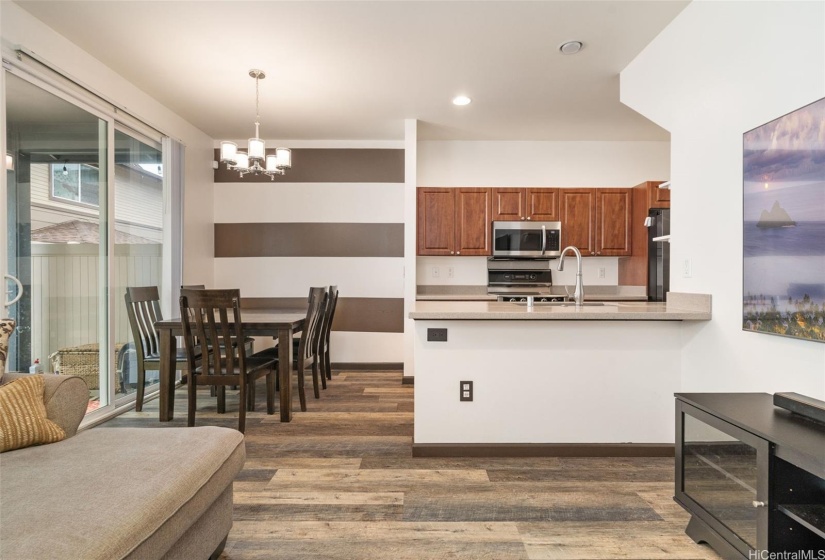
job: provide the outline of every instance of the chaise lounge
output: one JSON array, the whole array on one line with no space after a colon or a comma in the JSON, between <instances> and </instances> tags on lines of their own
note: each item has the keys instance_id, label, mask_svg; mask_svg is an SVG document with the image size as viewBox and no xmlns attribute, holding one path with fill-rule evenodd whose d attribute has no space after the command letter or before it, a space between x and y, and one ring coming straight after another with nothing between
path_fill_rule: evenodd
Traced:
<instances>
[{"instance_id":1,"label":"chaise lounge","mask_svg":"<svg viewBox=\"0 0 825 560\"><path fill-rule=\"evenodd\" d=\"M140 429L122 428L95 428L76 433L88 403L88 389L81 378L45 374L45 400L47 417L65 430L67 438L59 442L10 451L0 455L0 557L11 559L82 559L86 560L137 559L215 559L220 555L232 524L233 481L245 461L244 435L232 429L213 427ZM3 383L19 378L21 374L6 373Z\"/></svg>"}]
</instances>

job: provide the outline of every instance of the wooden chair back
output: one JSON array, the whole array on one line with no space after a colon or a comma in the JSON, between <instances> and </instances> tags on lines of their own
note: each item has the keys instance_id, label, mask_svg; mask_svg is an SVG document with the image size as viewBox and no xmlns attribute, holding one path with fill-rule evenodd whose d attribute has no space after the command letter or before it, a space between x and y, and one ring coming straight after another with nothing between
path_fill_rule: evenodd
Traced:
<instances>
[{"instance_id":1,"label":"wooden chair back","mask_svg":"<svg viewBox=\"0 0 825 560\"><path fill-rule=\"evenodd\" d=\"M162 320L158 288L154 286L148 287L128 287L125 294L128 318L135 344L137 359L142 362L147 357L155 358L159 356L159 338L154 326L156 321Z\"/></svg>"},{"instance_id":2,"label":"wooden chair back","mask_svg":"<svg viewBox=\"0 0 825 560\"><path fill-rule=\"evenodd\" d=\"M338 287L333 285L329 287L328 294L329 294L329 298L322 328L321 348L329 348L329 343L332 323L334 319L335 310L337 306L338 296Z\"/></svg>"},{"instance_id":3,"label":"wooden chair back","mask_svg":"<svg viewBox=\"0 0 825 560\"><path fill-rule=\"evenodd\" d=\"M299 342L298 355L305 364L310 363L317 353L319 329L323 310L326 304L327 295L325 287L314 287L310 289L309 298L309 303L303 331Z\"/></svg>"},{"instance_id":4,"label":"wooden chair back","mask_svg":"<svg viewBox=\"0 0 825 560\"><path fill-rule=\"evenodd\" d=\"M198 379L198 384L212 384L221 385L245 383L245 376L236 372L246 372L246 354L243 342L236 344L244 339L240 307L240 291L236 289L205 290L201 289L181 289L180 306L184 339L190 371L195 371L197 356L196 347L200 345L200 352L204 356L201 374L212 376L208 381L203 382ZM237 352L227 352L221 357L220 346L227 348L237 347Z\"/></svg>"}]
</instances>

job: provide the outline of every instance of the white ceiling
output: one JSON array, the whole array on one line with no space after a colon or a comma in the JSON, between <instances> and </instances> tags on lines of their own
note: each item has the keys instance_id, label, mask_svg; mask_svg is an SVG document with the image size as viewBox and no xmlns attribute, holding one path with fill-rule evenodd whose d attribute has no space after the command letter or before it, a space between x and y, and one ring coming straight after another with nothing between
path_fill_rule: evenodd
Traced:
<instances>
[{"instance_id":1,"label":"white ceiling","mask_svg":"<svg viewBox=\"0 0 825 560\"><path fill-rule=\"evenodd\" d=\"M403 140L403 119L420 119L419 139L516 140L667 140L666 132L619 102L619 72L687 5L688 1L458 1L295 2L222 0L206 1L119 1L17 0L18 4L215 139L251 137L254 128L254 83L247 70L258 67L268 75L261 83L261 134L263 138ZM584 49L574 57L559 54L558 45L572 39L584 41ZM474 100L468 107L454 107L450 101L456 94L466 94Z\"/></svg>"}]
</instances>

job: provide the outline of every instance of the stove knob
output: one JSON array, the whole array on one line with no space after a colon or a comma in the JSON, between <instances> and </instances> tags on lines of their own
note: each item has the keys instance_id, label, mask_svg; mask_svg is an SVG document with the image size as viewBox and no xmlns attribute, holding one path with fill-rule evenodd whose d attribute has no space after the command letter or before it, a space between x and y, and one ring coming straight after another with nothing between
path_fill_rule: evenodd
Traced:
<instances>
[{"instance_id":1,"label":"stove knob","mask_svg":"<svg viewBox=\"0 0 825 560\"><path fill-rule=\"evenodd\" d=\"M507 301L512 302L516 302L517 300L517 298L511 298Z\"/></svg>"},{"instance_id":2,"label":"stove knob","mask_svg":"<svg viewBox=\"0 0 825 560\"><path fill-rule=\"evenodd\" d=\"M540 302L546 302L549 300L546 298L542 298L541 297Z\"/></svg>"}]
</instances>

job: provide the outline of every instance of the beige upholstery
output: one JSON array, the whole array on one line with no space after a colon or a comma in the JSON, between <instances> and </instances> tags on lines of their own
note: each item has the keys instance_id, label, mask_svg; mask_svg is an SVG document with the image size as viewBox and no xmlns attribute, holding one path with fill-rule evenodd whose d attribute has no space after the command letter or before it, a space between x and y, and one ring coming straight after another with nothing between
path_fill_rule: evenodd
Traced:
<instances>
[{"instance_id":1,"label":"beige upholstery","mask_svg":"<svg viewBox=\"0 0 825 560\"><path fill-rule=\"evenodd\" d=\"M0 550L3 558L71 559L208 558L228 534L232 521L232 481L243 465L245 458L243 435L232 429L213 427L189 428L114 428L96 427L57 443L12 451L2 455L2 476L0 480ZM52 400L77 399L77 383L69 379L52 381ZM66 411L61 403L49 402L53 410Z\"/></svg>"},{"instance_id":2,"label":"beige upholstery","mask_svg":"<svg viewBox=\"0 0 825 560\"><path fill-rule=\"evenodd\" d=\"M89 396L87 386L81 378L69 376L42 374L45 384L44 398L48 418L60 426L66 432L66 436L70 437L74 435L85 414ZM9 372L3 378L3 383L10 382L22 376L30 374L13 373Z\"/></svg>"}]
</instances>

